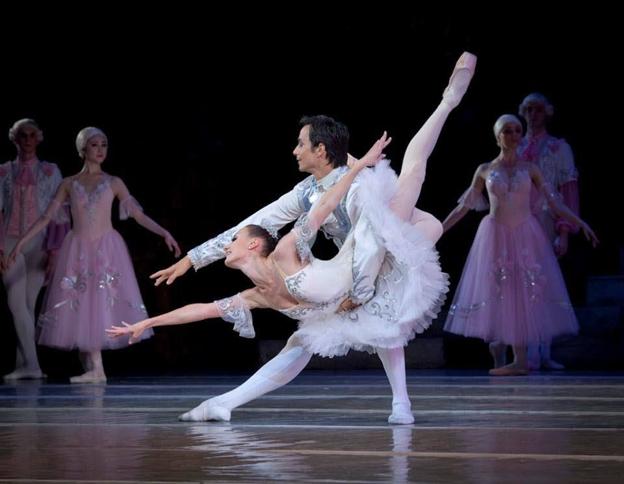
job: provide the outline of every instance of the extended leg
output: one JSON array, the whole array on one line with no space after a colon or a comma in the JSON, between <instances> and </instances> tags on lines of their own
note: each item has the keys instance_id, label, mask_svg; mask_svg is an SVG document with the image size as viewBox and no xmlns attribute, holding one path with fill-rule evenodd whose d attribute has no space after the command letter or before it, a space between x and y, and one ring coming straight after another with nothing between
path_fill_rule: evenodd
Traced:
<instances>
[{"instance_id":1,"label":"extended leg","mask_svg":"<svg viewBox=\"0 0 624 484\"><path fill-rule=\"evenodd\" d=\"M231 416L231 410L259 397L288 383L302 371L310 360L312 354L308 352L300 345L295 337L291 337L288 343L282 351L262 367L240 386L228 392L205 401L193 409L181 415L179 419L185 421L206 421L210 420L229 421Z\"/></svg>"},{"instance_id":2,"label":"extended leg","mask_svg":"<svg viewBox=\"0 0 624 484\"><path fill-rule=\"evenodd\" d=\"M407 221L411 217L412 211L419 197L425 177L427 161L435 146L445 122L452 109L457 106L467 89L475 69L476 58L470 54L464 53L458 61L444 93L442 101L409 143L404 156L398 182L398 190L391 204L393 211L400 217Z\"/></svg>"}]
</instances>

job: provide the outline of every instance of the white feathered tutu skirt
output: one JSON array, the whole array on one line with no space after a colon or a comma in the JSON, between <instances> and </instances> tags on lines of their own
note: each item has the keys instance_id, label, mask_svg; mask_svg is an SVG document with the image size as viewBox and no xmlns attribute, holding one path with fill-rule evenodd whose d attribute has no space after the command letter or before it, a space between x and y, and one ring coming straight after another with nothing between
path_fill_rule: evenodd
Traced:
<instances>
[{"instance_id":1,"label":"white feathered tutu skirt","mask_svg":"<svg viewBox=\"0 0 624 484\"><path fill-rule=\"evenodd\" d=\"M434 243L423 234L419 227L401 219L390 209L390 202L397 189L397 175L385 161L373 169L365 170L358 176L357 183L361 184L358 194L362 209L361 216L366 218L369 228L386 251L375 285L375 295L361 306L349 312L336 312L335 306L327 311L310 313L308 317L301 318L295 335L306 350L322 356L329 357L346 354L351 349L375 352L375 348L390 348L404 346L418 333L425 331L436 317L445 300L448 289L448 275L442 272ZM354 241L352 232L347 238L337 258L353 260Z\"/></svg>"}]
</instances>

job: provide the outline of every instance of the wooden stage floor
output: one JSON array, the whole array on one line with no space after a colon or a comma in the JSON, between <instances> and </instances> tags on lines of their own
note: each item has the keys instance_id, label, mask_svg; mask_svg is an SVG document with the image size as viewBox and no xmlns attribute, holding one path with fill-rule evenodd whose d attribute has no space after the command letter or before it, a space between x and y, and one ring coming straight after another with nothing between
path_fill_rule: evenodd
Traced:
<instances>
[{"instance_id":1,"label":"wooden stage floor","mask_svg":"<svg viewBox=\"0 0 624 484\"><path fill-rule=\"evenodd\" d=\"M243 381L244 375L111 378L106 385L24 382L0 385L0 482L104 482L108 483L163 482L350 482L573 483L624 482L624 375L620 373L545 373L513 378L495 378L472 372L410 371L407 379L416 422L408 426L391 426L386 421L392 397L385 376L380 371L304 372L294 382L233 412L231 423L189 423L177 421L177 416L210 396L224 392Z\"/></svg>"}]
</instances>

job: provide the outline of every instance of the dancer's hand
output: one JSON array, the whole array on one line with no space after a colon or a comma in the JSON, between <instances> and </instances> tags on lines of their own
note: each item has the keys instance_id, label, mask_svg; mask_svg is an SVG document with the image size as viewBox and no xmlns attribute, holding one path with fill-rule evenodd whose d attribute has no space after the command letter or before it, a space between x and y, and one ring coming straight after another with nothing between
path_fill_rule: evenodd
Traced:
<instances>
[{"instance_id":1,"label":"dancer's hand","mask_svg":"<svg viewBox=\"0 0 624 484\"><path fill-rule=\"evenodd\" d=\"M339 312L351 311L355 309L361 305L356 303L355 303L349 298L348 298L343 301L342 302L339 307Z\"/></svg>"},{"instance_id":2,"label":"dancer's hand","mask_svg":"<svg viewBox=\"0 0 624 484\"><path fill-rule=\"evenodd\" d=\"M599 244L599 240L596 235L591 228L587 223L583 222L580 226L587 240L591 243L594 248Z\"/></svg>"},{"instance_id":3,"label":"dancer's hand","mask_svg":"<svg viewBox=\"0 0 624 484\"><path fill-rule=\"evenodd\" d=\"M185 256L176 263L169 267L165 269L159 271L149 276L152 279L156 279L155 286L160 285L164 280L168 286L173 283L176 278L181 276L185 274L192 266L191 259L187 256Z\"/></svg>"},{"instance_id":4,"label":"dancer's hand","mask_svg":"<svg viewBox=\"0 0 624 484\"><path fill-rule=\"evenodd\" d=\"M354 162L352 167L360 169L367 166L375 166L378 162L384 158L383 150L387 147L392 140L392 138L388 137L387 133L385 130L382 137L378 139L364 156L360 159Z\"/></svg>"},{"instance_id":5,"label":"dancer's hand","mask_svg":"<svg viewBox=\"0 0 624 484\"><path fill-rule=\"evenodd\" d=\"M17 257L22 251L22 245L19 241L6 259L5 264L5 269L9 269L14 263Z\"/></svg>"},{"instance_id":6,"label":"dancer's hand","mask_svg":"<svg viewBox=\"0 0 624 484\"><path fill-rule=\"evenodd\" d=\"M164 239L166 244L170 251L174 252L174 255L176 258L180 256L181 252L181 251L178 244L171 234L167 231L164 236Z\"/></svg>"},{"instance_id":7,"label":"dancer's hand","mask_svg":"<svg viewBox=\"0 0 624 484\"><path fill-rule=\"evenodd\" d=\"M122 321L122 326L113 326L110 328L105 330L109 337L114 338L127 335L130 335L129 344L134 343L139 340L141 335L148 327L146 323L147 319L142 321L134 324L129 324Z\"/></svg>"}]
</instances>

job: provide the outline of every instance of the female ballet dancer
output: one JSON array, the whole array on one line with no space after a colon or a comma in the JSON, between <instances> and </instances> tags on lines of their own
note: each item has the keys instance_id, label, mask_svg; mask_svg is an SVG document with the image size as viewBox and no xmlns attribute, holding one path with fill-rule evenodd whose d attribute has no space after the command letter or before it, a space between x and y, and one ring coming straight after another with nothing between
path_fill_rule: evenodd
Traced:
<instances>
[{"instance_id":1,"label":"female ballet dancer","mask_svg":"<svg viewBox=\"0 0 624 484\"><path fill-rule=\"evenodd\" d=\"M9 263L14 260L30 240L46 227L57 211L66 201L70 202L73 225L60 250L56 267L39 320L40 329L39 344L68 350L79 348L85 372L70 379L71 383L97 383L106 381L101 355L102 349L116 349L128 344L121 339L114 341L107 337L105 330L121 320L138 321L147 316L126 245L121 236L112 226L111 215L112 202L116 197L120 202L120 219L126 219L130 216L147 229L163 237L168 247L178 256L180 249L171 234L143 213L142 208L130 194L123 181L102 171L101 165L107 157L108 141L106 136L99 128L87 127L79 132L76 139L76 147L85 164L80 172L63 180L54 198L45 212L18 242L9 257ZM152 332L145 332L143 339L151 336Z\"/></svg>"},{"instance_id":2,"label":"female ballet dancer","mask_svg":"<svg viewBox=\"0 0 624 484\"><path fill-rule=\"evenodd\" d=\"M362 213L385 247L387 252L376 281L376 294L366 303L347 312L338 312L354 283L350 267L355 241L352 233L348 236L338 254L329 261L314 259L309 248L309 241L346 192L357 174L366 165L374 164L388 141L384 135L362 159L354 162L345 176L315 204L309 213L300 218L293 230L275 245L275 239L260 226L248 226L239 231L232 243L226 246L226 265L243 271L257 286L233 297L207 304L195 304L134 324L115 327L108 331L111 336L131 335L131 341L139 338L146 329L156 326L182 324L204 319L220 317L234 323L234 328L243 336L254 337L250 309L261 307L273 308L300 321L298 329L281 352L237 389L206 401L180 417L183 421L229 420L231 410L292 380L305 366L313 353L328 356L343 355L350 349L371 350L405 345L415 334L424 330L436 314L447 290L447 276L440 271L434 244L441 234L441 224L432 216L414 208L425 176L426 163L447 117L466 91L476 64L476 57L466 53L458 61L442 101L408 146L398 179L386 163L381 163L373 172L362 172L356 182L367 187ZM396 402L410 410L403 370L403 377L391 382L391 386L402 385L405 400ZM304 126L299 137L304 149L310 143ZM409 419L390 423L410 423L414 420L409 412Z\"/></svg>"},{"instance_id":3,"label":"female ballet dancer","mask_svg":"<svg viewBox=\"0 0 624 484\"><path fill-rule=\"evenodd\" d=\"M560 201L536 164L519 160L517 151L522 135L522 125L516 116L508 114L499 117L494 126L494 134L501 151L495 160L477 167L470 189L462 196L459 204L443 222L445 232L458 222L472 208L488 208L482 193L486 187L490 203L490 213L482 220L466 262L444 329L455 334L480 338L489 343L495 366L490 375L528 375L527 345L549 344L555 336L578 332L578 325L553 248L538 220L531 211L531 192L533 188L540 192L554 213L571 223L580 226L588 239L595 245L598 241L591 228ZM507 344L512 346L515 360L507 366L503 362Z\"/></svg>"}]
</instances>

